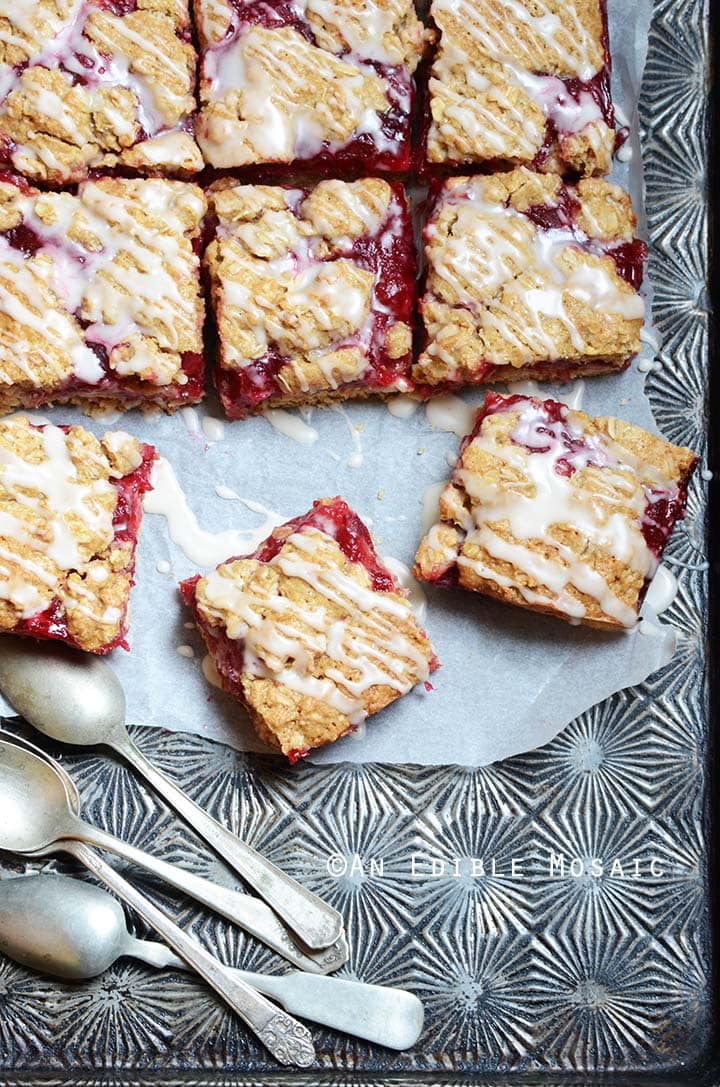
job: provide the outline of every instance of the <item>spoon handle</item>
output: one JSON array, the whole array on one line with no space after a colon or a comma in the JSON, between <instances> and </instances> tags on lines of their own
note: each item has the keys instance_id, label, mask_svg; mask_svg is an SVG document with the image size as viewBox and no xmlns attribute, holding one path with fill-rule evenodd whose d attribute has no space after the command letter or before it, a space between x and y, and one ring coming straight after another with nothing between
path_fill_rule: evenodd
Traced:
<instances>
[{"instance_id":1,"label":"spoon handle","mask_svg":"<svg viewBox=\"0 0 720 1087\"><path fill-rule=\"evenodd\" d=\"M420 1000L406 990L369 984L336 977L325 977L294 971L284 975L267 975L230 968L233 974L280 1003L288 1012L319 1024L389 1048L401 1050L413 1047L422 1032L424 1013ZM130 937L125 952L157 967L186 968L184 964L163 945Z\"/></svg>"},{"instance_id":2,"label":"spoon handle","mask_svg":"<svg viewBox=\"0 0 720 1087\"><path fill-rule=\"evenodd\" d=\"M279 1009L216 959L195 940L181 929L89 847L79 842L68 842L63 845L72 855L119 897L134 909L146 923L156 930L173 950L219 994L266 1046L275 1058L282 1064L309 1067L315 1056L311 1036L307 1028Z\"/></svg>"},{"instance_id":3,"label":"spoon handle","mask_svg":"<svg viewBox=\"0 0 720 1087\"><path fill-rule=\"evenodd\" d=\"M325 973L339 968L348 958L349 950L344 940L330 948L307 955L296 945L287 929L271 909L258 898L221 886L145 852L120 839L82 821L73 824L73 836L114 854L144 869L238 925L266 944L300 969L313 973Z\"/></svg>"},{"instance_id":4,"label":"spoon handle","mask_svg":"<svg viewBox=\"0 0 720 1087\"><path fill-rule=\"evenodd\" d=\"M369 984L342 978L311 975L298 971L292 971L284 975L267 975L234 969L234 974L281 1004L288 1012L327 1027L382 1045L399 1050L410 1048L416 1043L422 1031L424 1015L423 1006L418 998L406 990Z\"/></svg>"},{"instance_id":5,"label":"spoon handle","mask_svg":"<svg viewBox=\"0 0 720 1087\"><path fill-rule=\"evenodd\" d=\"M210 816L147 759L126 733L113 736L112 747L125 757L131 764L226 862L247 881L309 948L320 949L328 947L337 941L343 929L343 923L340 914L320 898L286 874Z\"/></svg>"}]
</instances>

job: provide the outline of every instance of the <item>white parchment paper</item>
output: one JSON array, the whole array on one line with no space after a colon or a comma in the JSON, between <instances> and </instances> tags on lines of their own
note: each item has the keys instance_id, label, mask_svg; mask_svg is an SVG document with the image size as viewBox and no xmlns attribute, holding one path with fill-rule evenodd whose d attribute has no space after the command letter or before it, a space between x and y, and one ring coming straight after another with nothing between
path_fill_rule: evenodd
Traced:
<instances>
[{"instance_id":1,"label":"white parchment paper","mask_svg":"<svg viewBox=\"0 0 720 1087\"><path fill-rule=\"evenodd\" d=\"M455 434L433 428L423 407L407 418L397 418L381 403L351 403L343 408L313 412L309 421L318 438L305 445L277 431L262 417L226 425L212 397L204 406L171 418L133 413L116 420L88 420L77 411L60 409L39 413L55 422L80 422L99 434L114 425L151 442L172 466L181 490L174 498L173 543L166 518L148 513L143 526L132 606L131 653L116 652L110 660L126 688L129 721L210 736L247 750L267 750L256 738L237 703L208 682L202 666L204 650L178 597L177 581L234 554L253 549L276 523L305 511L316 497L340 494L370 523L381 556L392 556L410 566L421 534L423 501L432 485L446 479L459 440ZM649 618L638 631L610 636L494 603L474 594L427 589L426 625L443 667L433 676L433 691L415 691L367 722L358 733L311 757L320 763L336 761L482 765L543 745L581 712L619 689L637 684L670 660L674 646L674 631ZM617 164L612 178L630 190L643 227L642 184L636 109L650 17L650 3L609 0L615 102L632 126L630 161ZM589 380L573 388L559 390L590 414L615 414L656 430L643 389L644 372L653 355L651 334L642 360L623 375ZM482 389L463 396L468 406L482 402ZM559 389L543 385L544 395L556 395Z\"/></svg>"}]
</instances>

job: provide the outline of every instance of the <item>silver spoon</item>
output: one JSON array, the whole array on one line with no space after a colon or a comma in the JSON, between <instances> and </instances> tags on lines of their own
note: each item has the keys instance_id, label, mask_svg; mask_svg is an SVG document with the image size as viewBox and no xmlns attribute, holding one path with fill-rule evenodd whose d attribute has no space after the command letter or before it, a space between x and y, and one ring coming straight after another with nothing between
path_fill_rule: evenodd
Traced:
<instances>
[{"instance_id":1,"label":"silver spoon","mask_svg":"<svg viewBox=\"0 0 720 1087\"><path fill-rule=\"evenodd\" d=\"M97 828L82 823L82 840L89 840L89 831L94 844L148 870L171 885L222 915L268 945L298 968L313 973L325 973L339 968L349 958L349 948L344 937L330 948L306 954L294 943L285 927L270 908L261 900L221 886L154 857L119 839L105 834ZM0 730L0 752L4 742L24 748L50 767L62 782L69 806L74 816L79 817L80 801L77 787L63 766L47 754L25 739ZM79 842L66 838L62 844L62 851L75 855ZM44 846L37 855L43 855L60 847Z\"/></svg>"},{"instance_id":2,"label":"silver spoon","mask_svg":"<svg viewBox=\"0 0 720 1087\"><path fill-rule=\"evenodd\" d=\"M229 865L235 869L275 911L309 948L320 949L335 943L342 933L343 923L340 914L320 898L283 872L211 817L168 778L150 763L131 740L125 727L125 696L113 670L98 658L56 645L5 636L0 647L0 688L18 713L42 733L57 741L82 746L105 745L123 756Z\"/></svg>"},{"instance_id":3,"label":"silver spoon","mask_svg":"<svg viewBox=\"0 0 720 1087\"><path fill-rule=\"evenodd\" d=\"M49 874L0 880L0 951L31 968L66 979L87 979L101 974L121 956L131 956L157 967L186 968L184 963L160 943L137 939L128 932L123 910L114 899L98 887L67 877ZM405 990L307 974L297 971L281 976L271 976L228 968L231 973L282 1004L288 1012L377 1044L400 1050L411 1047L419 1039L423 1023L423 1007L417 998Z\"/></svg>"},{"instance_id":4,"label":"silver spoon","mask_svg":"<svg viewBox=\"0 0 720 1087\"><path fill-rule=\"evenodd\" d=\"M263 996L232 973L122 877L93 850L78 842L72 850L73 856L137 912L236 1012L281 1063L307 1067L315 1058L310 1034L304 1026L277 1008ZM0 743L0 848L13 852L37 854L51 847L64 820L70 829L80 822L70 810L62 782L48 765L28 751L10 743Z\"/></svg>"}]
</instances>

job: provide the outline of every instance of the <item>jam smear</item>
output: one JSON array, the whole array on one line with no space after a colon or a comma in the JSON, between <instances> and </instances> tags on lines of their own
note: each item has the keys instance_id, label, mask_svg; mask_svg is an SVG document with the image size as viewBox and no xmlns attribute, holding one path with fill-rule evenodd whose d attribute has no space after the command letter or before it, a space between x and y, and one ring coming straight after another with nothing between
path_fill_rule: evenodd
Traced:
<instances>
[{"instance_id":1,"label":"jam smear","mask_svg":"<svg viewBox=\"0 0 720 1087\"><path fill-rule=\"evenodd\" d=\"M646 244L638 239L607 248L606 252L614 261L618 275L637 291L643 282L644 269L648 254L648 250Z\"/></svg>"},{"instance_id":2,"label":"jam smear","mask_svg":"<svg viewBox=\"0 0 720 1087\"><path fill-rule=\"evenodd\" d=\"M522 213L541 229L546 231L565 228L572 229L574 225L574 221L580 209L580 203L571 193L570 189L562 184L556 201L553 205L541 204L532 205Z\"/></svg>"},{"instance_id":3,"label":"jam smear","mask_svg":"<svg viewBox=\"0 0 720 1087\"><path fill-rule=\"evenodd\" d=\"M138 6L137 0L99 0L97 6L109 11L117 17L123 17L136 11Z\"/></svg>"},{"instance_id":4,"label":"jam smear","mask_svg":"<svg viewBox=\"0 0 720 1087\"><path fill-rule=\"evenodd\" d=\"M683 481L671 490L650 489L646 491L648 501L641 522L641 530L648 547L655 556L660 559L676 522L685 518L687 498L687 482Z\"/></svg>"},{"instance_id":5,"label":"jam smear","mask_svg":"<svg viewBox=\"0 0 720 1087\"><path fill-rule=\"evenodd\" d=\"M45 243L43 240L31 227L24 223L21 223L1 233L10 246L18 251L22 252L27 257L32 257L42 248Z\"/></svg>"}]
</instances>

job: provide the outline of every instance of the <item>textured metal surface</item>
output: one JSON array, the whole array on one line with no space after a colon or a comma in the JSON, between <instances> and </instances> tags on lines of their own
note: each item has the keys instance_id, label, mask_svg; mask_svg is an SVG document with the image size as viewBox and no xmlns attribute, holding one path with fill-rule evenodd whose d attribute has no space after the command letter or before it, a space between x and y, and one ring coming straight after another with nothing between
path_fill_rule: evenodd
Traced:
<instances>
[{"instance_id":1,"label":"textured metal surface","mask_svg":"<svg viewBox=\"0 0 720 1087\"><path fill-rule=\"evenodd\" d=\"M666 671L639 689L623 692L580 718L543 750L480 770L361 766L287 770L194 737L134 730L141 747L214 814L343 910L352 935L353 957L347 975L414 988L426 1003L427 1027L415 1051L399 1055L317 1031L318 1075L283 1077L282 1083L317 1082L320 1069L356 1075L354 1082L405 1082L423 1072L438 1083L468 1072L480 1078L515 1072L538 1073L535 1082L551 1083L558 1072L618 1071L627 1082L642 1072L673 1073L703 1060L710 1035L706 805L708 719L704 667L707 578L704 562L706 484L698 473L691 489L687 521L674 535L668 554L681 586L668 615L681 634L678 652ZM76 986L46 980L0 958L0 1082L111 1082L273 1083L278 1068L230 1014L193 979L122 962L96 981ZM655 415L668 438L704 451L707 344L705 160L707 47L705 0L663 0L656 8L641 109L656 320L664 338L660 369L649 377ZM131 841L232 884L233 878L127 771L101 757L64 757L79 782L88 816ZM260 970L280 966L272 954L188 903L184 909L139 875L142 886L217 948L225 961ZM432 876L424 859L411 871L412 854L447 861L445 874ZM574 874L593 857L601 859L603 875ZM551 856L565 855L565 876L551 869ZM32 869L4 860L0 875Z\"/></svg>"}]
</instances>

